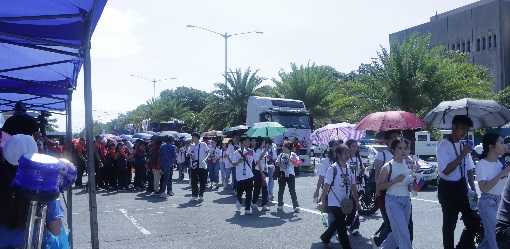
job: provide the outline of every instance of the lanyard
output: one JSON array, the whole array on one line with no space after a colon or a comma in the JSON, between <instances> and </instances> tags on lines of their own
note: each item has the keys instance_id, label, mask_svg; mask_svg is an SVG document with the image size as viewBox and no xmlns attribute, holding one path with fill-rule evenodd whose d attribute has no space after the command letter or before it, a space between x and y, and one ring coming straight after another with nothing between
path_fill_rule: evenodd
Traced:
<instances>
[{"instance_id":1,"label":"lanyard","mask_svg":"<svg viewBox=\"0 0 510 249\"><path fill-rule=\"evenodd\" d=\"M349 173L348 168L346 168L346 172L344 173L342 169L342 167L341 165L337 163L338 166L340 170L341 175L340 173L341 181L342 179L345 187L346 193L346 195L348 195L349 189L349 185L348 174L349 176L348 171Z\"/></svg>"},{"instance_id":2,"label":"lanyard","mask_svg":"<svg viewBox=\"0 0 510 249\"><path fill-rule=\"evenodd\" d=\"M461 176L461 180L463 178L465 178L464 172L465 164L465 157L464 157L462 162L459 168L461 172L460 171ZM452 139L449 139L449 141L450 141L452 145L454 150L457 157L459 156L459 152L458 152L456 147L455 144ZM462 144L459 143L459 147L461 151L462 149Z\"/></svg>"}]
</instances>

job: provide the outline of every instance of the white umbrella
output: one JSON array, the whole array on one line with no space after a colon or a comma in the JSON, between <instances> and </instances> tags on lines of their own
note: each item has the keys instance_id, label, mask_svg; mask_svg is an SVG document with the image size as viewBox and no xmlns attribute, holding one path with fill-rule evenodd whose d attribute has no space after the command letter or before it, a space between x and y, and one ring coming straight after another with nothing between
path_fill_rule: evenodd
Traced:
<instances>
[{"instance_id":1,"label":"white umbrella","mask_svg":"<svg viewBox=\"0 0 510 249\"><path fill-rule=\"evenodd\" d=\"M444 101L426 115L424 121L430 126L441 129L451 129L451 123L453 118L457 115L467 115L472 119L475 129L480 128L500 127L510 122L510 110L493 100L483 100L466 98L454 101Z\"/></svg>"}]
</instances>

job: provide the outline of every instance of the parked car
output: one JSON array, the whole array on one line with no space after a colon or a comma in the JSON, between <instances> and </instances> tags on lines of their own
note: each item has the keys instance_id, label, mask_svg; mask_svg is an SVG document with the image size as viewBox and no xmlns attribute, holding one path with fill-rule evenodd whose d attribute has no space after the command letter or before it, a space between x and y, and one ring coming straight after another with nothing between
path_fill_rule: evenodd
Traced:
<instances>
[{"instance_id":1,"label":"parked car","mask_svg":"<svg viewBox=\"0 0 510 249\"><path fill-rule=\"evenodd\" d=\"M420 167L417 172L417 173L421 174L421 177L424 182L424 184L422 188L424 188L429 185L437 185L438 173L438 165L437 160L435 156L428 156L430 157L421 158L418 160L418 164Z\"/></svg>"}]
</instances>

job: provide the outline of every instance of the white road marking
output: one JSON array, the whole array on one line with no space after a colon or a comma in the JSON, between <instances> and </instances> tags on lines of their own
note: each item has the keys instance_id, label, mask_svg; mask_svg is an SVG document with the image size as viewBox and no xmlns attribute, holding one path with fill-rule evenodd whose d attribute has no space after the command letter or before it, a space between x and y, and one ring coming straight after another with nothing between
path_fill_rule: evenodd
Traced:
<instances>
[{"instance_id":1,"label":"white road marking","mask_svg":"<svg viewBox=\"0 0 510 249\"><path fill-rule=\"evenodd\" d=\"M81 213L75 212L71 213L74 215L79 215Z\"/></svg>"},{"instance_id":2,"label":"white road marking","mask_svg":"<svg viewBox=\"0 0 510 249\"><path fill-rule=\"evenodd\" d=\"M433 203L439 204L439 201L430 200L417 198L410 198L413 200L428 202Z\"/></svg>"},{"instance_id":3,"label":"white road marking","mask_svg":"<svg viewBox=\"0 0 510 249\"><path fill-rule=\"evenodd\" d=\"M313 210L300 207L299 206L300 211L302 211L318 215L321 215L321 212ZM292 208L294 207L290 205L284 203L284 206ZM277 204L279 204L275 201L272 201L272 203Z\"/></svg>"},{"instance_id":4,"label":"white road marking","mask_svg":"<svg viewBox=\"0 0 510 249\"><path fill-rule=\"evenodd\" d=\"M111 210L105 210L104 213L113 213L113 211Z\"/></svg>"},{"instance_id":5,"label":"white road marking","mask_svg":"<svg viewBox=\"0 0 510 249\"><path fill-rule=\"evenodd\" d=\"M129 216L126 209L118 209L120 213L121 212L134 226L143 234L146 235L150 235L151 233L146 229L140 225L139 225L137 220L132 216Z\"/></svg>"}]
</instances>

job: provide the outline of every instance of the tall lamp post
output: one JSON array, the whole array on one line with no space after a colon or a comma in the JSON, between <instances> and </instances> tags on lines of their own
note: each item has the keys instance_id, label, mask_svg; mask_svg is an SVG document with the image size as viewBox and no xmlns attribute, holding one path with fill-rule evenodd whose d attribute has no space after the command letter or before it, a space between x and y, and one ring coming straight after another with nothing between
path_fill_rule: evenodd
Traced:
<instances>
[{"instance_id":1,"label":"tall lamp post","mask_svg":"<svg viewBox=\"0 0 510 249\"><path fill-rule=\"evenodd\" d=\"M252 31L246 32L234 33L230 34L226 32L225 33L221 33L204 27L192 25L186 25L187 28L192 28L201 30L209 32L218 35L223 38L224 38L225 46L225 65L224 71L225 83L227 83L228 57L227 58L228 46L228 39L231 37L242 35L255 34L263 34L263 32L259 31Z\"/></svg>"},{"instance_id":2,"label":"tall lamp post","mask_svg":"<svg viewBox=\"0 0 510 249\"><path fill-rule=\"evenodd\" d=\"M173 80L177 79L176 77L162 78L158 79L154 78L152 79L142 76L134 74L130 74L131 77L139 78L152 83L153 85L153 97L155 100L156 96L156 83L157 83L169 80Z\"/></svg>"}]
</instances>

